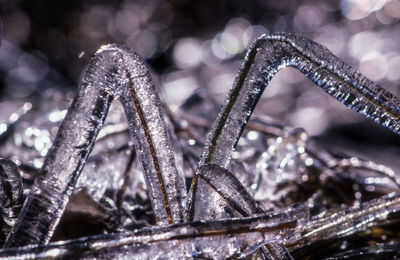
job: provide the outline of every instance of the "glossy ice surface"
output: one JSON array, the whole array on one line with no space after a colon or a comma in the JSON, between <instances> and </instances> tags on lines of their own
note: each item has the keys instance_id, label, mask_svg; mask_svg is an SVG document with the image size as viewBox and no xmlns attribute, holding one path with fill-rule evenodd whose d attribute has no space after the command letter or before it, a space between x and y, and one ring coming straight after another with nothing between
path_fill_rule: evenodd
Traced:
<instances>
[{"instance_id":1,"label":"glossy ice surface","mask_svg":"<svg viewBox=\"0 0 400 260\"><path fill-rule=\"evenodd\" d=\"M196 112L191 119L185 112L192 103L182 106L182 120L166 121L167 117L143 60L134 52L122 46L112 44L102 47L95 55L80 86L78 94L70 107L22 208L16 223L3 230L3 236L12 227L0 256L24 259L54 257L89 258L99 257L126 258L156 258L197 257L220 258L254 256L270 259L290 259L291 252L331 239L341 239L390 221L400 210L400 199L397 192L367 201L355 198L350 205L328 205L322 190L317 190L304 200L291 206L282 207L291 192L318 175L318 183L324 188L349 168L354 172L350 180L362 186L399 192L399 176L387 167L355 158L338 158L323 150L312 151L306 132L300 129L289 130L274 126L264 121L250 123L242 144L239 140L260 97L274 75L282 68L295 67L328 94L347 106L383 125L396 133L400 132L399 108L400 100L345 64L322 46L305 38L283 33L260 36L251 47L219 114L207 136L200 158L204 128L212 118L198 119L197 115L208 101L195 105ZM118 192L115 201L109 199L124 217L133 216L132 220L120 219L112 234L92 236L72 240L49 243L77 184L87 190L94 202L101 204L107 190L121 190L132 196L126 199ZM77 181L85 164L92 165L88 158L97 136L107 138L105 119L114 98L120 100L129 125L121 128L115 124L111 134L128 128L133 141L134 151L126 148L112 153L115 159L107 161L111 155L100 156L101 162L94 165L93 171L83 171L82 182ZM21 196L15 165L3 166L2 184L11 186L11 194L2 194L3 210L20 205ZM133 213L139 209L144 211L145 203L136 203L140 196L146 196L151 206L156 226L130 230L128 225L139 225ZM131 164L136 155L141 165L147 194L139 196L142 186L140 177L130 175L141 171ZM125 184L111 183L105 176L113 176L116 169ZM115 162L118 156L128 165L125 170ZM186 199L185 179L192 184ZM96 178L96 165L102 170L103 177ZM178 135L178 128L190 138ZM96 191L97 187L108 187L103 191ZM235 147L234 161L230 163ZM99 133L104 125L104 135ZM122 141L111 136L112 141ZM184 127L189 121L193 126Z\"/></svg>"}]
</instances>

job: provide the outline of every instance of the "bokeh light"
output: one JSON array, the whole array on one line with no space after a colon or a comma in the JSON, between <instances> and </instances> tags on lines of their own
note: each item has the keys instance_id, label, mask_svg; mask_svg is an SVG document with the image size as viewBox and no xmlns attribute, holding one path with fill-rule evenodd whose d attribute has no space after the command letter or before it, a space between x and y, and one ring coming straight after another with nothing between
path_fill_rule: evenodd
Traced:
<instances>
[{"instance_id":1,"label":"bokeh light","mask_svg":"<svg viewBox=\"0 0 400 260\"><path fill-rule=\"evenodd\" d=\"M180 0L123 0L115 2L103 1L61 1L56 4L49 0L40 0L33 3L21 1L6 2L3 14L4 34L0 51L1 90L0 100L28 98L49 88L57 88L63 91L74 91L92 55L101 45L113 42L124 44L138 52L148 63L166 101L178 105L197 88L207 88L218 101L222 102L233 81L248 48L256 38L265 33L280 31L290 32L303 35L325 46L346 62L358 69L372 80L377 81L395 93L399 94L398 86L400 77L397 69L400 65L400 24L400 0L389 0L295 1L291 0L271 1L259 1L249 5L241 1L235 2L223 1L219 3L198 2L194 3ZM360 119L352 113L342 113L342 108L323 93L315 90L303 75L294 70L287 69L278 74L266 91L257 107L257 111L269 115L286 124L305 127L311 134L319 134L330 126L344 122L356 122ZM322 120L317 129L311 125L313 120Z\"/></svg>"}]
</instances>

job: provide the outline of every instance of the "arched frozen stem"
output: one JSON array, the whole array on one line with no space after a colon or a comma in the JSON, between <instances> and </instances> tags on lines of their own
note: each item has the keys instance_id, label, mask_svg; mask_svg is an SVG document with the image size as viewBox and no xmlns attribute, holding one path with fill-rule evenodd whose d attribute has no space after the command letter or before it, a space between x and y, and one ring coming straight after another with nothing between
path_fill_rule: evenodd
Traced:
<instances>
[{"instance_id":1,"label":"arched frozen stem","mask_svg":"<svg viewBox=\"0 0 400 260\"><path fill-rule=\"evenodd\" d=\"M283 33L278 33L260 36L250 49L229 94L209 136L208 141L202 155L200 165L212 163L227 166L230 156L248 120L264 90L276 73L281 69L287 67L295 67L317 85L330 95L345 105L383 125L396 133L400 133L400 100L392 94L374 83L343 62L324 47L305 38Z\"/></svg>"},{"instance_id":2,"label":"arched frozen stem","mask_svg":"<svg viewBox=\"0 0 400 260\"><path fill-rule=\"evenodd\" d=\"M228 165L232 152L256 105L264 90L276 73L281 69L287 67L295 67L313 82L330 95L349 107L381 124L395 132L400 134L400 100L390 93L374 83L343 62L324 47L308 39L284 33L276 33L261 36L252 45L229 93L222 109L210 132L199 163L199 167L205 164L216 164L224 167ZM188 211L187 219L191 219L193 203L193 196L198 176L194 176L188 202Z\"/></svg>"},{"instance_id":3,"label":"arched frozen stem","mask_svg":"<svg viewBox=\"0 0 400 260\"><path fill-rule=\"evenodd\" d=\"M103 124L110 105L114 98L119 99L123 105L128 120L130 132L134 140L134 145L142 165L148 192L158 224L168 224L182 221L182 197L184 193L183 177L179 174L176 167L170 139L166 126L163 112L158 95L143 60L136 53L129 49L119 45L112 44L102 47L96 54L92 61L82 82L77 96L71 105L54 141L53 145L46 158L43 166L28 197L25 202L17 223L7 240L6 247L15 247L30 244L43 244L48 243L57 225L88 156L91 151L97 135Z\"/></svg>"}]
</instances>

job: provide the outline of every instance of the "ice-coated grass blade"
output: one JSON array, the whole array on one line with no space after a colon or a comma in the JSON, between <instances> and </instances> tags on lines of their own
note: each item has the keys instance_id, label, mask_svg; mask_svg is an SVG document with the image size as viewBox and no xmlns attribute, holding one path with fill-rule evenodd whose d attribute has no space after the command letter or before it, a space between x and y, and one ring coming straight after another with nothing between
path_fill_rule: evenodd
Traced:
<instances>
[{"instance_id":1,"label":"ice-coated grass blade","mask_svg":"<svg viewBox=\"0 0 400 260\"><path fill-rule=\"evenodd\" d=\"M47 245L39 245L5 249L0 250L0 259L33 259L62 258L69 257L73 259L103 258L136 259L150 258L154 259L177 258L190 258L197 257L226 259L228 257L247 257L267 244L269 249L267 254L272 259L277 256L291 258L287 249L291 251L311 244L336 238L342 238L367 229L369 227L387 223L390 216L397 215L400 211L400 194L393 193L389 195L345 209L327 211L324 216L318 216L310 220L308 208L302 204L296 204L286 209L244 218L197 221L189 223L182 223L159 227L145 228L132 232L92 236L66 241L55 242Z\"/></svg>"},{"instance_id":2,"label":"ice-coated grass blade","mask_svg":"<svg viewBox=\"0 0 400 260\"><path fill-rule=\"evenodd\" d=\"M226 98L224 105L208 136L198 167L207 164L216 164L224 167L228 165L232 152L256 105L263 92L275 74L281 69L287 67L295 67L313 82L330 95L345 105L390 129L396 133L400 133L400 100L390 93L374 83L346 64L324 47L308 39L285 33L274 33L259 37L253 44L248 52L232 87ZM189 195L186 219L191 219L193 200L197 178L197 174L193 179Z\"/></svg>"},{"instance_id":3,"label":"ice-coated grass blade","mask_svg":"<svg viewBox=\"0 0 400 260\"><path fill-rule=\"evenodd\" d=\"M199 191L196 198L194 198L196 206L194 208L193 220L204 220L214 218L228 218L245 216L246 217L254 214L263 212L243 185L227 170L217 165L211 164L209 165L204 165L198 169L199 175L198 187Z\"/></svg>"},{"instance_id":4,"label":"ice-coated grass blade","mask_svg":"<svg viewBox=\"0 0 400 260\"><path fill-rule=\"evenodd\" d=\"M158 224L170 224L182 221L182 202L185 191L182 177L177 170L169 136L166 126L162 107L148 70L143 61L136 53L129 49L119 45L112 44L102 47L95 55L80 86L78 94L71 105L45 161L40 173L24 205L16 225L7 240L6 247L14 247L32 244L44 244L48 243L60 219L82 169L93 147L96 137L104 122L110 105L114 98L119 99L123 105L128 121L135 148L142 165L148 192Z\"/></svg>"},{"instance_id":5,"label":"ice-coated grass blade","mask_svg":"<svg viewBox=\"0 0 400 260\"><path fill-rule=\"evenodd\" d=\"M342 238L367 229L368 227L375 226L379 223L385 222L390 214L399 213L400 211L400 194L396 193L392 193L377 199L372 200L343 210L327 212L324 216L317 217L306 224L299 239L288 243L287 246L291 249L301 246L309 245L309 244L323 240L327 240L335 238Z\"/></svg>"},{"instance_id":6,"label":"ice-coated grass blade","mask_svg":"<svg viewBox=\"0 0 400 260\"><path fill-rule=\"evenodd\" d=\"M300 203L286 209L245 218L237 219L225 219L175 224L161 227L145 228L134 232L93 236L67 241L56 242L46 245L29 246L18 248L3 249L0 253L0 259L12 258L17 259L30 259L54 258L89 259L97 258L104 259L172 259L200 258L225 259L232 257L247 256L268 242L281 241L286 241L297 235L308 220L309 216L308 208Z\"/></svg>"},{"instance_id":7,"label":"ice-coated grass blade","mask_svg":"<svg viewBox=\"0 0 400 260\"><path fill-rule=\"evenodd\" d=\"M0 236L3 241L13 226L14 226L23 203L23 196L22 179L18 168L16 164L8 159L0 158L0 215L1 219L0 224L0 229L1 233Z\"/></svg>"}]
</instances>

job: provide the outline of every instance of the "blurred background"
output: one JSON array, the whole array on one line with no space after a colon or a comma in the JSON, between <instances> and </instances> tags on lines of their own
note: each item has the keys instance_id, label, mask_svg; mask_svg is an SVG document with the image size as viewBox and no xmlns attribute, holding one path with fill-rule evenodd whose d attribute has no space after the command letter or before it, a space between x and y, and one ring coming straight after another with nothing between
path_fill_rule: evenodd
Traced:
<instances>
[{"instance_id":1,"label":"blurred background","mask_svg":"<svg viewBox=\"0 0 400 260\"><path fill-rule=\"evenodd\" d=\"M347 63L361 71L364 75L399 96L400 74L400 0L331 0L327 1L309 0L250 1L174 0L127 0L123 1L75 0L61 1L43 0L29 1L17 0L3 1L1 5L3 30L0 52L0 110L11 102L28 99L34 95L40 95L51 89L55 89L70 99L75 92L91 56L101 45L114 42L124 44L134 49L144 57L148 63L163 100L172 106L180 105L196 88L207 88L218 102L222 102L233 81L247 49L254 39L263 33L283 31L303 35L325 46ZM367 141L369 146L374 145L383 162L398 163L379 152L385 150L391 153L400 147L399 138L359 116L325 94L294 69L285 69L278 74L266 90L256 112L268 115L282 124L305 128L310 134L331 145L347 145L353 150L364 150L362 145Z\"/></svg>"}]
</instances>

